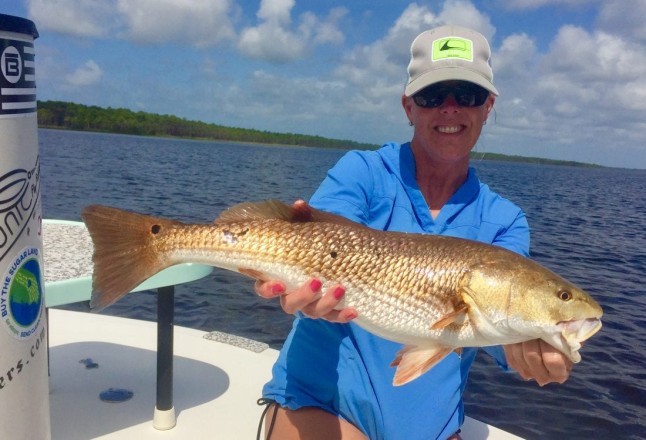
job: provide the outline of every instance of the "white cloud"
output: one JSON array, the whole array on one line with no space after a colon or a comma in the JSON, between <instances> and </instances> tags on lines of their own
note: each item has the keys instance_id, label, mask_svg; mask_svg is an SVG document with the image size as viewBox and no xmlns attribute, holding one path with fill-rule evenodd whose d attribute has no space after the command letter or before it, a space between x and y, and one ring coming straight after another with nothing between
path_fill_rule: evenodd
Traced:
<instances>
[{"instance_id":1,"label":"white cloud","mask_svg":"<svg viewBox=\"0 0 646 440\"><path fill-rule=\"evenodd\" d=\"M234 37L234 29L229 17L230 7L230 0L117 0L117 11L123 19L126 27L125 35L129 39L142 43L156 44L169 42L178 43L186 43L202 47L212 45L224 40Z\"/></svg>"},{"instance_id":2,"label":"white cloud","mask_svg":"<svg viewBox=\"0 0 646 440\"><path fill-rule=\"evenodd\" d=\"M439 21L443 24L452 24L464 26L476 30L484 35L490 41L492 40L495 32L495 27L492 25L489 17L481 12L468 0L446 0L442 10L438 17Z\"/></svg>"},{"instance_id":3,"label":"white cloud","mask_svg":"<svg viewBox=\"0 0 646 440\"><path fill-rule=\"evenodd\" d=\"M600 0L498 0L498 4L509 9L528 10L534 10L542 7L551 5L558 6L566 5L569 6L577 6L595 3L596 4ZM608 2L604 0L604 3L615 3L613 2Z\"/></svg>"},{"instance_id":4,"label":"white cloud","mask_svg":"<svg viewBox=\"0 0 646 440\"><path fill-rule=\"evenodd\" d=\"M261 20L273 22L283 25L289 25L291 22L291 10L295 5L295 0L261 0L260 8L257 14L258 18Z\"/></svg>"},{"instance_id":5,"label":"white cloud","mask_svg":"<svg viewBox=\"0 0 646 440\"><path fill-rule=\"evenodd\" d=\"M291 10L295 5L295 0L261 0L260 8L256 15L261 22L257 27L250 27L242 30L239 46L246 54L254 58L265 59L277 61L286 61L300 57L305 47L304 41L289 29L291 22Z\"/></svg>"},{"instance_id":6,"label":"white cloud","mask_svg":"<svg viewBox=\"0 0 646 440\"><path fill-rule=\"evenodd\" d=\"M282 27L270 22L265 22L256 27L248 28L242 31L238 47L246 55L252 58L265 60L278 63L290 61L301 57L306 49L305 41L292 32Z\"/></svg>"},{"instance_id":7,"label":"white cloud","mask_svg":"<svg viewBox=\"0 0 646 440\"><path fill-rule=\"evenodd\" d=\"M295 78L289 78L282 74L271 73L263 70L255 70L246 80L244 87L237 83L219 83L209 91L208 101L201 111L211 114L219 114L219 122L227 125L240 126L263 130L310 134L333 137L338 137L340 133L351 133L357 126L355 119L340 107L348 93L347 84L339 80L300 76Z\"/></svg>"},{"instance_id":8,"label":"white cloud","mask_svg":"<svg viewBox=\"0 0 646 440\"><path fill-rule=\"evenodd\" d=\"M410 45L415 36L438 23L438 17L427 8L413 3L407 7L387 32L385 36L368 45L355 47L345 55L341 64L336 70L336 75L352 84L356 94L370 93L369 100L375 100L375 88L378 84L387 89L394 85L399 88L399 93L403 92L406 78L406 68L409 61ZM357 97L361 103L365 98ZM379 97L383 93L377 93Z\"/></svg>"},{"instance_id":9,"label":"white cloud","mask_svg":"<svg viewBox=\"0 0 646 440\"><path fill-rule=\"evenodd\" d=\"M38 29L64 33L84 37L103 37L108 35L110 29L114 24L114 0L28 0L28 6L29 15L38 25Z\"/></svg>"},{"instance_id":10,"label":"white cloud","mask_svg":"<svg viewBox=\"0 0 646 440\"><path fill-rule=\"evenodd\" d=\"M589 32L582 28L573 26L565 26L560 29L551 46L547 61L553 65L555 70L575 73L580 76L579 80L608 82L609 84L629 80L635 80L643 77L646 70L645 47L637 44L618 35L599 31Z\"/></svg>"},{"instance_id":11,"label":"white cloud","mask_svg":"<svg viewBox=\"0 0 646 440\"><path fill-rule=\"evenodd\" d=\"M532 102L533 96L527 92L534 89L536 80L537 49L534 41L527 34L515 34L504 39L499 49L492 54L492 65L494 73L494 82L500 93L495 105L496 110L494 120L497 129L504 123L505 127L513 127L523 129L531 129L532 121L537 118L536 111L533 107ZM509 118L505 116L514 116Z\"/></svg>"},{"instance_id":12,"label":"white cloud","mask_svg":"<svg viewBox=\"0 0 646 440\"><path fill-rule=\"evenodd\" d=\"M80 67L70 74L65 75L65 81L66 85L74 88L91 86L99 82L103 75L103 71L96 62L92 60L88 60Z\"/></svg>"},{"instance_id":13,"label":"white cloud","mask_svg":"<svg viewBox=\"0 0 646 440\"><path fill-rule=\"evenodd\" d=\"M340 21L349 11L343 7L338 7L332 9L329 13L327 19L321 20L312 13L306 12L301 18L301 23L298 30L304 35L312 36L314 44L339 44L343 43L345 38L338 26Z\"/></svg>"},{"instance_id":14,"label":"white cloud","mask_svg":"<svg viewBox=\"0 0 646 440\"><path fill-rule=\"evenodd\" d=\"M338 44L344 41L342 32L338 29L338 22L347 12L346 8L333 8L327 18L322 20L309 11L299 17L300 25L292 29L291 11L295 4L294 0L262 0L257 16L260 22L257 26L244 28L241 32L238 47L241 52L249 57L276 63L282 63L298 59L304 56L314 45L328 43Z\"/></svg>"},{"instance_id":15,"label":"white cloud","mask_svg":"<svg viewBox=\"0 0 646 440\"><path fill-rule=\"evenodd\" d=\"M494 71L494 81L507 88L520 85L526 85L526 81L532 77L537 54L537 48L534 40L526 34L513 34L504 39L499 49L492 54L492 64Z\"/></svg>"},{"instance_id":16,"label":"white cloud","mask_svg":"<svg viewBox=\"0 0 646 440\"><path fill-rule=\"evenodd\" d=\"M536 144L546 145L542 151L553 157L577 160L594 160L591 155L581 156L580 148L588 147L590 152L607 148L620 150L623 156L635 154L643 143L643 122L646 117L646 47L617 35L598 30L589 31L569 24L562 27L552 41L546 54L537 53L533 42L527 35L508 36L494 56L498 77L504 86L496 104L497 112L496 125L487 128L493 139L501 140L512 132L520 141L514 147L523 155L544 155L536 152ZM524 149L523 144L535 148L531 151Z\"/></svg>"},{"instance_id":17,"label":"white cloud","mask_svg":"<svg viewBox=\"0 0 646 440\"><path fill-rule=\"evenodd\" d=\"M646 16L646 2L643 0L624 0L620 1L605 1L600 4L600 10L598 18L598 23L599 29L625 37L630 44L635 40L641 43L646 43L646 26L643 24Z\"/></svg>"},{"instance_id":18,"label":"white cloud","mask_svg":"<svg viewBox=\"0 0 646 440\"><path fill-rule=\"evenodd\" d=\"M632 111L641 111L641 121L646 120L646 102L635 98L646 93L646 46L635 44L619 36L600 31L589 32L575 26L565 26L560 30L542 64L542 82L546 86L560 82L561 86L554 99L561 102L568 100L580 109L579 120L584 126L586 121L596 129L604 128L611 131L619 120L624 127L635 115Z\"/></svg>"},{"instance_id":19,"label":"white cloud","mask_svg":"<svg viewBox=\"0 0 646 440\"><path fill-rule=\"evenodd\" d=\"M169 42L192 45L200 47L212 45L235 36L231 17L234 13L230 0L28 0L29 13L41 30L49 30L71 35L94 38L109 38L117 37L139 43L160 44Z\"/></svg>"}]
</instances>

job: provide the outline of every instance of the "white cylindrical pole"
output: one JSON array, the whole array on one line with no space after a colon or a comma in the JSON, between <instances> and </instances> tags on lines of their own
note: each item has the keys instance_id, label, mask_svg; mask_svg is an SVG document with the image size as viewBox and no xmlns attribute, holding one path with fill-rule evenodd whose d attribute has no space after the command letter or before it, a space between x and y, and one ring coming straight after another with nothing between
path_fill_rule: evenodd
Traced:
<instances>
[{"instance_id":1,"label":"white cylindrical pole","mask_svg":"<svg viewBox=\"0 0 646 440\"><path fill-rule=\"evenodd\" d=\"M0 14L0 439L25 440L51 439L47 358L47 329L44 302L44 277L41 230L40 164L37 129L34 39L39 37L34 23L23 18Z\"/></svg>"}]
</instances>

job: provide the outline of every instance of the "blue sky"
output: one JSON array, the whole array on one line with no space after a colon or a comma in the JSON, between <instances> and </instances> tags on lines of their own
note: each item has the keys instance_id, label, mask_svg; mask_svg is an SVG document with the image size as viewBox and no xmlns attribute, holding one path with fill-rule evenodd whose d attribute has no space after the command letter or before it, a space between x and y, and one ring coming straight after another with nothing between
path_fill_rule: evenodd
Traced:
<instances>
[{"instance_id":1,"label":"blue sky","mask_svg":"<svg viewBox=\"0 0 646 440\"><path fill-rule=\"evenodd\" d=\"M493 53L494 82L501 93L476 151L564 159L633 168L646 168L646 25L646 0L449 0L433 1L361 0L0 0L0 12L33 19L41 36L36 42L38 98L153 112L237 127L309 134L374 143L409 140L412 134L400 104L412 38L425 29L447 23L469 26L483 33L490 41Z\"/></svg>"}]
</instances>

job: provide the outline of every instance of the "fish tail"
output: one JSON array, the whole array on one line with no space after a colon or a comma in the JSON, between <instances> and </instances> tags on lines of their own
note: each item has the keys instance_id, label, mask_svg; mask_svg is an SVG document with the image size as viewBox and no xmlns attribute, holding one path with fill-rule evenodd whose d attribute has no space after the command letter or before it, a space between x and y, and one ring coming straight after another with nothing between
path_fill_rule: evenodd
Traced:
<instances>
[{"instance_id":1,"label":"fish tail","mask_svg":"<svg viewBox=\"0 0 646 440\"><path fill-rule=\"evenodd\" d=\"M90 205L83 210L81 216L87 227L94 244L93 262L94 266L90 307L94 311L98 311L118 300L151 276L171 265L174 264L154 247L154 242L166 227L179 224L176 222L128 212L120 209L97 205Z\"/></svg>"}]
</instances>

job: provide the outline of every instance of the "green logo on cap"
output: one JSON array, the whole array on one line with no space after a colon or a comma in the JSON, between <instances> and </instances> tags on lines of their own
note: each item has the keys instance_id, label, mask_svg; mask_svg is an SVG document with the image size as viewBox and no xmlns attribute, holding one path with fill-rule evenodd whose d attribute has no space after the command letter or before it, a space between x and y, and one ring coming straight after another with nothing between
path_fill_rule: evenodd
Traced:
<instances>
[{"instance_id":1,"label":"green logo on cap","mask_svg":"<svg viewBox=\"0 0 646 440\"><path fill-rule=\"evenodd\" d=\"M456 58L468 61L473 61L473 43L471 40L458 37L448 37L433 41L432 52L432 61L439 61L439 60Z\"/></svg>"}]
</instances>

